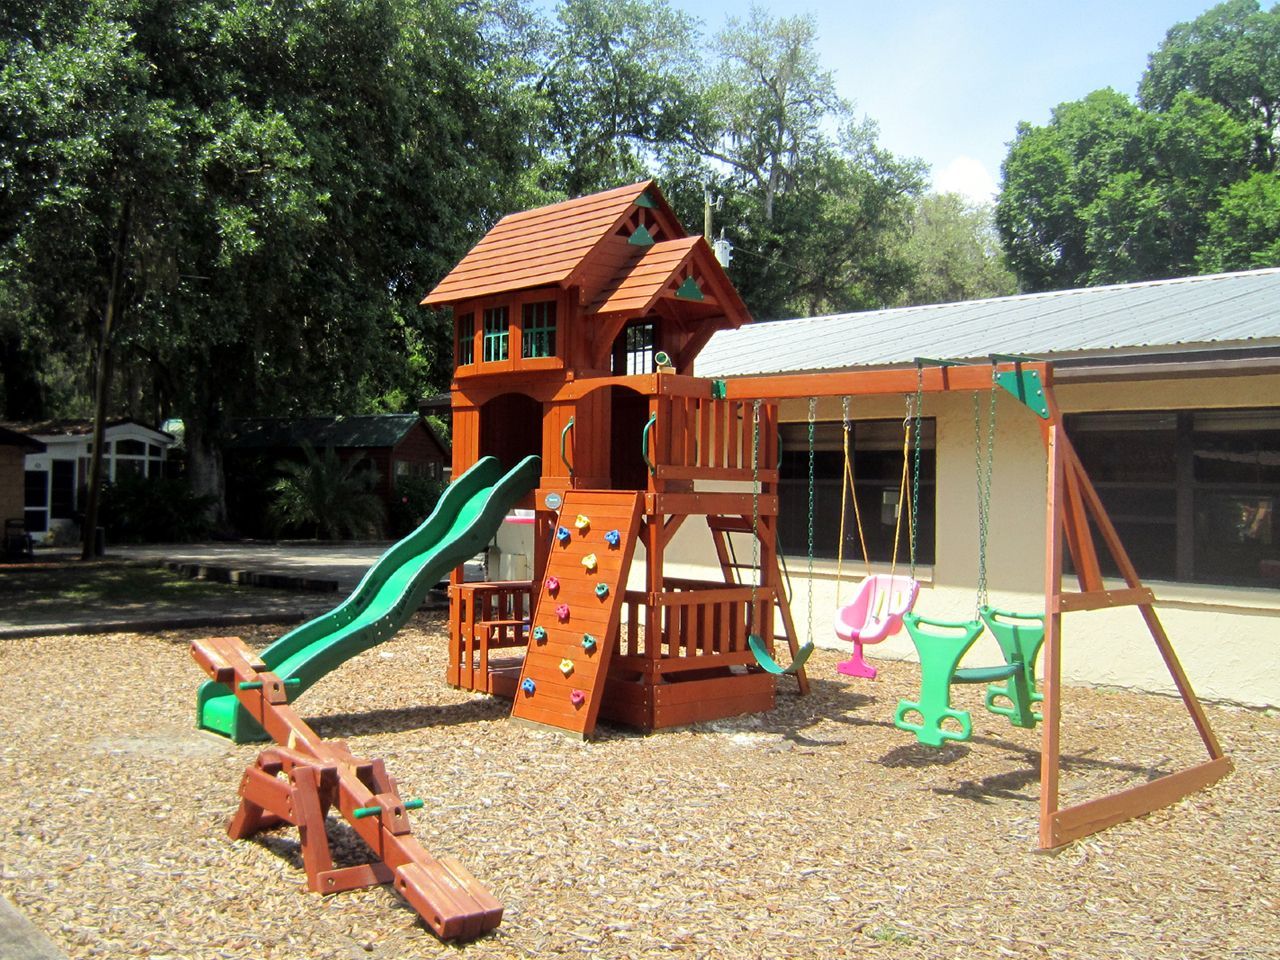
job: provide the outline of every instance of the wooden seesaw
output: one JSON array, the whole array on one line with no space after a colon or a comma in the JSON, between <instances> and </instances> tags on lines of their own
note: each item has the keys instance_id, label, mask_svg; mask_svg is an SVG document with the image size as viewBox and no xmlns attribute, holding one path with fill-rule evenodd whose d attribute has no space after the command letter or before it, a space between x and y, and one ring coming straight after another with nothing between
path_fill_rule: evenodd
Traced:
<instances>
[{"instance_id":1,"label":"wooden seesaw","mask_svg":"<svg viewBox=\"0 0 1280 960\"><path fill-rule=\"evenodd\" d=\"M212 679L227 686L277 745L264 749L244 773L240 787L241 805L227 828L232 839L242 839L284 823L298 827L309 890L325 894L390 882L441 940L471 940L499 926L504 906L456 860L449 857L433 858L412 835L407 810L422 807L422 800L402 800L381 759L356 759L342 741L326 741L312 730L288 703L286 683L254 656L236 636L193 641L192 656ZM334 868L326 828L328 810L336 809L366 843L375 858L371 863Z\"/></svg>"}]
</instances>

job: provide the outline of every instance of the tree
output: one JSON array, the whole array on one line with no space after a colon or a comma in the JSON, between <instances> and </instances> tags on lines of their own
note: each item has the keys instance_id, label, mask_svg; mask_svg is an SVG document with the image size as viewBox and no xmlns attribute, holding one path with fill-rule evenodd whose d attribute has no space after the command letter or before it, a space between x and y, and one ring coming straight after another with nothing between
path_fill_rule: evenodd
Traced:
<instances>
[{"instance_id":1,"label":"tree","mask_svg":"<svg viewBox=\"0 0 1280 960\"><path fill-rule=\"evenodd\" d=\"M647 177L658 157L674 144L682 143L697 111L698 31L695 21L663 0L562 0L556 11L556 26L543 32L540 76L536 85L545 118L542 184L554 196L577 196Z\"/></svg>"},{"instance_id":2,"label":"tree","mask_svg":"<svg viewBox=\"0 0 1280 960\"><path fill-rule=\"evenodd\" d=\"M24 7L3 21L6 58L0 81L0 310L23 310L43 330L77 329L98 359L105 402L111 402L114 369L145 370L153 409L184 419L193 485L221 501L220 435L232 415L328 410L364 411L413 397L448 375L448 332L440 317L421 313L416 301L495 219L530 195L526 170L533 156L522 67L485 18L439 0L327 0L303 5L141 0L90 0L85 4Z\"/></svg>"},{"instance_id":3,"label":"tree","mask_svg":"<svg viewBox=\"0 0 1280 960\"><path fill-rule=\"evenodd\" d=\"M1275 167L1280 138L1280 4L1264 12L1256 0L1229 0L1214 7L1191 22L1175 24L1151 57L1139 88L1139 100L1146 109L1156 111L1169 110L1182 92L1192 92L1217 104L1253 129L1255 150L1251 161L1267 170Z\"/></svg>"},{"instance_id":4,"label":"tree","mask_svg":"<svg viewBox=\"0 0 1280 960\"><path fill-rule=\"evenodd\" d=\"M1009 261L1024 289L1035 290L1186 275L1218 259L1215 249L1223 247L1225 224L1240 221L1244 199L1261 195L1254 191L1234 192L1256 172L1268 173L1275 167L1280 98L1280 5L1263 14L1254 0L1228 0L1190 23L1175 25L1150 59L1137 102L1108 89L1056 108L1046 127L1021 124L1003 166L1004 184L997 206L997 224ZM1230 262L1254 262L1250 252L1233 250ZM1266 261L1269 241L1255 233L1260 258ZM1218 214L1228 197L1236 197L1232 215Z\"/></svg>"},{"instance_id":5,"label":"tree","mask_svg":"<svg viewBox=\"0 0 1280 960\"><path fill-rule=\"evenodd\" d=\"M969 203L957 193L927 194L917 202L903 246L903 254L912 267L912 279L897 301L899 305L942 303L1011 295L1018 292L1015 277L1005 264L994 225L994 211L991 205Z\"/></svg>"},{"instance_id":6,"label":"tree","mask_svg":"<svg viewBox=\"0 0 1280 960\"><path fill-rule=\"evenodd\" d=\"M1208 233L1197 260L1197 267L1203 272L1218 272L1280 266L1280 173L1259 173L1227 189L1219 206L1209 215Z\"/></svg>"},{"instance_id":7,"label":"tree","mask_svg":"<svg viewBox=\"0 0 1280 960\"><path fill-rule=\"evenodd\" d=\"M815 51L816 27L812 17L774 18L754 7L746 19L731 18L716 39L717 64L705 72L712 78L702 92L702 108L683 148L667 155L664 181L674 205L686 222L702 219L705 184L724 199L718 218L736 250L730 275L753 313L764 318L876 306L892 302L910 275L897 241L914 197L923 187L923 166L916 161L898 159L878 144L874 123L853 121L852 107L836 95L831 73L823 69Z\"/></svg>"}]
</instances>

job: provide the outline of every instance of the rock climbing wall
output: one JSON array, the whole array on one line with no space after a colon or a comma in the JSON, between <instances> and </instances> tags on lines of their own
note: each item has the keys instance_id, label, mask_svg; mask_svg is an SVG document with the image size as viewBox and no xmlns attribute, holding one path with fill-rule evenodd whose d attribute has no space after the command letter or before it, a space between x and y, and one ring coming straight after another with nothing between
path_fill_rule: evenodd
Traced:
<instances>
[{"instance_id":1,"label":"rock climbing wall","mask_svg":"<svg viewBox=\"0 0 1280 960\"><path fill-rule=\"evenodd\" d=\"M609 664L617 639L623 596L640 524L641 496L640 492L575 490L565 494L543 582L534 605L529 644L511 716L524 721L550 726L586 737L594 730Z\"/></svg>"}]
</instances>

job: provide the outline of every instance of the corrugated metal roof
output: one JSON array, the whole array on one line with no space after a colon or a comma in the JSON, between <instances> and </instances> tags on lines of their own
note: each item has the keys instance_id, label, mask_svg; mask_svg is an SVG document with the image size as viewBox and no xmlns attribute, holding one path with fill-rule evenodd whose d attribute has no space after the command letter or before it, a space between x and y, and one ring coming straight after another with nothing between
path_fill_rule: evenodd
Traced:
<instances>
[{"instance_id":1,"label":"corrugated metal roof","mask_svg":"<svg viewBox=\"0 0 1280 960\"><path fill-rule=\"evenodd\" d=\"M448 304L472 297L564 283L596 244L629 212L638 197L654 184L649 180L503 217L423 300L423 305Z\"/></svg>"},{"instance_id":2,"label":"corrugated metal roof","mask_svg":"<svg viewBox=\"0 0 1280 960\"><path fill-rule=\"evenodd\" d=\"M305 440L318 450L325 447L344 448L374 448L393 447L402 440L415 425L423 422L419 415L411 414L282 418L245 418L234 421L227 447L240 449L297 447Z\"/></svg>"},{"instance_id":3,"label":"corrugated metal roof","mask_svg":"<svg viewBox=\"0 0 1280 960\"><path fill-rule=\"evenodd\" d=\"M981 358L993 353L1023 354L1038 357L1101 354L1111 351L1166 352L1189 345L1243 343L1280 337L1280 267L1252 271L1070 290L947 304L899 308L752 324L716 333L697 358L697 375L715 377L904 364L919 356L959 359Z\"/></svg>"}]
</instances>

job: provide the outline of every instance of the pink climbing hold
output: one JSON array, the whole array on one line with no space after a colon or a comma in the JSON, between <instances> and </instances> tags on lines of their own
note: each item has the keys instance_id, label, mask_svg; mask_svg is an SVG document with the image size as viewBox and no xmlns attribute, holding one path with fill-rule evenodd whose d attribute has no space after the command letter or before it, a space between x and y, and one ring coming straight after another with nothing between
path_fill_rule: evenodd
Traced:
<instances>
[{"instance_id":1,"label":"pink climbing hold","mask_svg":"<svg viewBox=\"0 0 1280 960\"><path fill-rule=\"evenodd\" d=\"M561 622L567 622L570 615L570 608L568 604L561 603L556 608L556 615Z\"/></svg>"},{"instance_id":2,"label":"pink climbing hold","mask_svg":"<svg viewBox=\"0 0 1280 960\"><path fill-rule=\"evenodd\" d=\"M581 690L575 689L570 692L570 702L576 707L578 707L585 703L586 697L585 693Z\"/></svg>"},{"instance_id":3,"label":"pink climbing hold","mask_svg":"<svg viewBox=\"0 0 1280 960\"><path fill-rule=\"evenodd\" d=\"M546 588L549 594L554 595L559 592L560 584L558 578L551 576L546 579Z\"/></svg>"}]
</instances>

